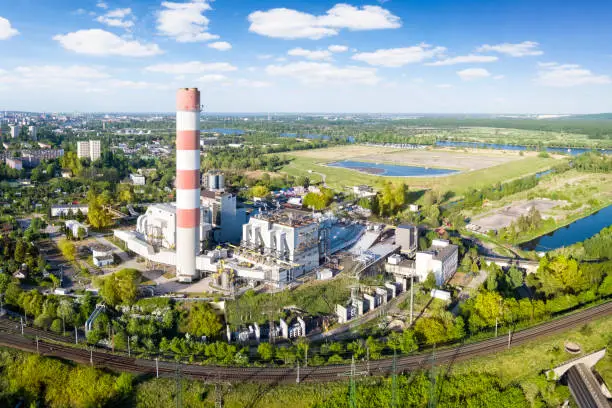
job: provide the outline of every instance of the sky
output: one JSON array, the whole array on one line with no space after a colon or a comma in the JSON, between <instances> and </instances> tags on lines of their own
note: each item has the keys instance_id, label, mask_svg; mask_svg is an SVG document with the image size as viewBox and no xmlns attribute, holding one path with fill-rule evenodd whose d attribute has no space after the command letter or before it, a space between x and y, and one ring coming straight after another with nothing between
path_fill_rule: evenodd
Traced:
<instances>
[{"instance_id":1,"label":"sky","mask_svg":"<svg viewBox=\"0 0 612 408\"><path fill-rule=\"evenodd\" d=\"M198 87L202 93L202 102L207 112L270 112L481 113L595 113L612 111L612 2L605 0L347 0L343 2L320 0L191 0L187 1L119 0L0 0L0 110L107 112L172 112L177 87Z\"/></svg>"}]
</instances>

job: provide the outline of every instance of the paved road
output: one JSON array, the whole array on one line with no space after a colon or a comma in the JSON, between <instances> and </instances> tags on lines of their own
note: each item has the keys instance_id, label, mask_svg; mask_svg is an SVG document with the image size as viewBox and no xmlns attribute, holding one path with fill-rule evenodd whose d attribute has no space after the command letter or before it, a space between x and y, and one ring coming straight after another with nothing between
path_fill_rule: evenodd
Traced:
<instances>
[{"instance_id":1,"label":"paved road","mask_svg":"<svg viewBox=\"0 0 612 408\"><path fill-rule=\"evenodd\" d=\"M98 351L90 351L47 341L40 331L30 328L26 329L26 336L22 336L14 322L0 318L0 345L32 352L37 350L37 344L33 338L36 334L42 339L38 345L38 350L42 355L58 357L84 364L92 364L98 367L104 367L117 371L125 371L139 374L156 375L156 360L140 359ZM507 335L474 343L436 350L436 365L450 364L475 357L497 353L509 347L520 345L583 325L590 320L612 315L612 301L512 334L509 345ZM290 367L224 367L207 365L181 364L180 369L183 376L195 379L213 382L217 381L271 383L295 383L299 375L299 382L311 382L334 381L345 377L351 366L341 365L296 368ZM427 352L398 358L396 364L397 373L406 372L430 366L432 357ZM390 375L393 371L393 361L389 359L358 363L357 371L366 371L371 375ZM158 376L174 377L177 369L177 363L158 361Z\"/></svg>"}]
</instances>

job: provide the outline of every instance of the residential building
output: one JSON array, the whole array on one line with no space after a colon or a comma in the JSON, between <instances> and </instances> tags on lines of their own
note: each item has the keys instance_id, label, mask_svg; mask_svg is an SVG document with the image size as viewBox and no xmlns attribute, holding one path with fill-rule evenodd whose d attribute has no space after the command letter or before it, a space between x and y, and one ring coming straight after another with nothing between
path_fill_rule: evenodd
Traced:
<instances>
[{"instance_id":1,"label":"residential building","mask_svg":"<svg viewBox=\"0 0 612 408\"><path fill-rule=\"evenodd\" d=\"M81 229L85 232L83 237L87 237L88 235L88 230L89 230L87 226L75 220L67 220L65 223L66 228L71 231L73 237L79 237L79 232Z\"/></svg>"},{"instance_id":2,"label":"residential building","mask_svg":"<svg viewBox=\"0 0 612 408\"><path fill-rule=\"evenodd\" d=\"M88 141L81 141L77 142L77 154L78 158L88 158L92 161L99 159L101 154L101 142L98 140L90 140Z\"/></svg>"},{"instance_id":3,"label":"residential building","mask_svg":"<svg viewBox=\"0 0 612 408\"><path fill-rule=\"evenodd\" d=\"M369 186L365 185L359 185L353 187L353 192L357 197L362 198L372 197L376 195L376 194L373 188Z\"/></svg>"},{"instance_id":4,"label":"residential building","mask_svg":"<svg viewBox=\"0 0 612 408\"><path fill-rule=\"evenodd\" d=\"M28 127L28 130L29 136L31 140L36 141L37 139L37 127L33 125L32 125Z\"/></svg>"},{"instance_id":5,"label":"residential building","mask_svg":"<svg viewBox=\"0 0 612 408\"><path fill-rule=\"evenodd\" d=\"M6 158L5 161L6 165L11 168L17 170L22 170L23 166L22 162L20 159L12 158Z\"/></svg>"},{"instance_id":6,"label":"residential building","mask_svg":"<svg viewBox=\"0 0 612 408\"><path fill-rule=\"evenodd\" d=\"M129 175L131 180L134 185L145 185L146 181L145 176L138 174L133 173Z\"/></svg>"},{"instance_id":7,"label":"residential building","mask_svg":"<svg viewBox=\"0 0 612 408\"><path fill-rule=\"evenodd\" d=\"M11 124L10 126L9 124L11 138L17 138L20 134L21 130L21 126L20 126L16 124Z\"/></svg>"},{"instance_id":8,"label":"residential building","mask_svg":"<svg viewBox=\"0 0 612 408\"><path fill-rule=\"evenodd\" d=\"M68 216L75 216L80 210L85 216L88 212L88 205L84 204L61 204L59 205L55 205L51 206L51 217Z\"/></svg>"}]
</instances>

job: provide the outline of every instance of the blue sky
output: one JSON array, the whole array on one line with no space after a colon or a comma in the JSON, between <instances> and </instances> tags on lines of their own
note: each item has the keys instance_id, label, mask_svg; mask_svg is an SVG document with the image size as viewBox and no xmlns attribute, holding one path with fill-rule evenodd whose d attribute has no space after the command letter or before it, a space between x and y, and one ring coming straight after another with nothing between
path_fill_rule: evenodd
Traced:
<instances>
[{"instance_id":1,"label":"blue sky","mask_svg":"<svg viewBox=\"0 0 612 408\"><path fill-rule=\"evenodd\" d=\"M176 87L199 87L207 110L213 112L384 112L495 113L584 113L612 111L612 5L609 1L539 0L428 0L312 1L290 0L256 1L244 0L136 1L0 0L0 109L55 111L172 111Z\"/></svg>"}]
</instances>

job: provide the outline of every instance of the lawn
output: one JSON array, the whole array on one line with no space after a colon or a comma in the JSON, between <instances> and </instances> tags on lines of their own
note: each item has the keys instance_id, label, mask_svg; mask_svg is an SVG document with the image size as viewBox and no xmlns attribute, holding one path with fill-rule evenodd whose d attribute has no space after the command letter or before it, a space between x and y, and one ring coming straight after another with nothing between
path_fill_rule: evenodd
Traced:
<instances>
[{"instance_id":1,"label":"lawn","mask_svg":"<svg viewBox=\"0 0 612 408\"><path fill-rule=\"evenodd\" d=\"M456 160L449 164L457 167L464 166L463 162L488 160L493 166L472 171L468 170L453 175L437 177L387 177L370 175L353 170L326 166L326 163L340 160L351 159L374 161L383 161L397 164L400 157L403 164L411 164L410 158L411 152L415 157L412 165L425 164L424 155L429 154L433 157L443 155L448 158L451 150L403 151L391 153L388 148L361 146L348 146L340 148L319 149L287 154L293 158L292 162L284 167L282 171L294 176L308 176L314 181L320 181L321 177L317 173L325 173L327 184L333 188L340 189L361 184L368 184L379 188L385 181L404 182L414 189L427 189L431 188L442 191L452 191L459 194L468 189L505 181L547 169L559 162L552 158L542 158L528 154L520 156L515 152L504 153L483 151L456 151L456 157L461 157L460 161ZM505 160L504 155L512 159Z\"/></svg>"}]
</instances>

